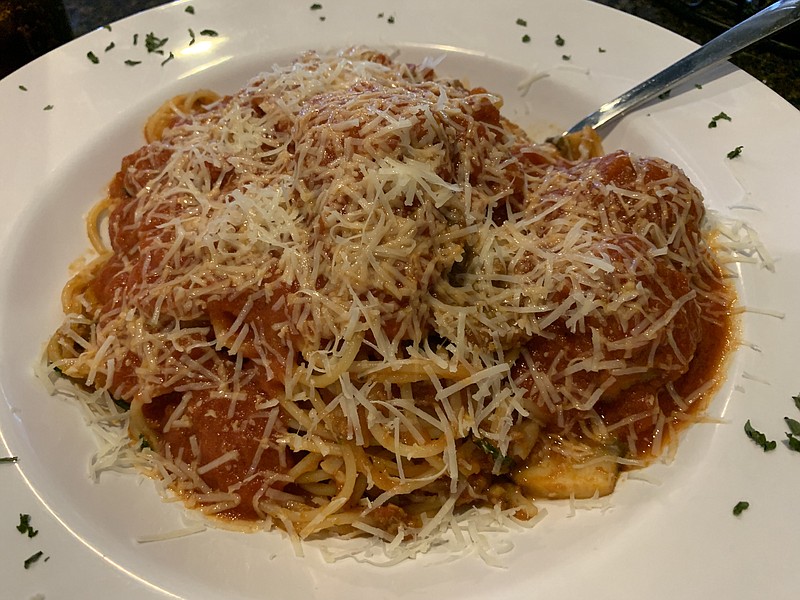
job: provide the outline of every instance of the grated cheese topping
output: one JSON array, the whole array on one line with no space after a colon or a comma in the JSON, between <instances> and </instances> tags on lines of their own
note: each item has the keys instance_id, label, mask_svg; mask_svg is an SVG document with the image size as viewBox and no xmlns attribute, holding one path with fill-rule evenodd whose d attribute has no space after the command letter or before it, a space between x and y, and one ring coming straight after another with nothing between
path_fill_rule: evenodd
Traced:
<instances>
[{"instance_id":1,"label":"grated cheese topping","mask_svg":"<svg viewBox=\"0 0 800 600\"><path fill-rule=\"evenodd\" d=\"M552 144L536 144L501 115L502 99L488 91L437 78L430 63L403 65L371 49L350 49L326 57L312 52L258 75L235 94L222 98L207 92L173 99L148 122L148 144L128 157L88 224L94 245L105 227L109 241L64 289L65 321L47 348L50 362L94 397L128 402L132 452L107 451L101 468L134 455L187 505L212 515L278 524L296 541L323 534L370 535L386 544L391 556L411 557L448 531L459 545L472 540L484 558L494 560L476 520L459 521L469 507L494 507L488 530L510 515L522 521L535 517L537 497L592 498L612 491L620 468L642 465L672 445L675 427L715 389L726 339L730 338L733 295L715 255L701 195L676 165L623 152L595 156L598 139L588 130L573 140L584 156L568 159ZM767 255L762 246L745 241L751 230L726 223L723 232L731 242L725 261ZM395 553L400 542L416 549ZM705 352L718 359L696 361Z\"/></svg>"}]
</instances>

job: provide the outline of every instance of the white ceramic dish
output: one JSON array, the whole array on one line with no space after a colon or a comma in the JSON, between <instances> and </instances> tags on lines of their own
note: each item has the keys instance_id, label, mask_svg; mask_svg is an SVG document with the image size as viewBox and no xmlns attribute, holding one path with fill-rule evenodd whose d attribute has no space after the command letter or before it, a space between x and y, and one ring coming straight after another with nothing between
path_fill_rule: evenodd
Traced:
<instances>
[{"instance_id":1,"label":"white ceramic dish","mask_svg":"<svg viewBox=\"0 0 800 600\"><path fill-rule=\"evenodd\" d=\"M757 230L776 261L774 274L757 263L741 265L741 304L756 309L743 317L743 346L731 361L728 379L708 411L726 422L695 426L685 433L675 462L646 470L647 481L631 478L620 485L608 509L575 512L562 504L547 505L549 515L532 530L508 534L515 549L504 556L505 568L490 568L474 555L453 561L434 555L385 569L348 561L326 565L314 544L299 558L280 533L251 535L212 530L171 541L142 544L136 538L183 527L181 508L160 502L151 482L127 475L107 475L95 484L86 474L94 443L75 404L47 395L32 374L32 366L59 318L58 296L70 262L87 248L81 215L99 198L123 155L140 146L143 119L168 96L206 86L230 93L258 71L308 48L325 50L359 43L397 51L410 60L446 54L438 71L505 94L507 115L541 137L555 132L692 49L694 44L645 22L584 0L428 1L340 0L312 10L310 2L193 0L194 15L183 1L148 11L82 37L0 81L0 200L3 210L0 235L0 455L19 455L18 464L0 464L0 578L5 598L91 598L400 598L422 596L440 598L753 598L767 591L772 598L789 597L796 589L800 455L780 445L766 455L741 430L748 418L771 439L784 440L784 416L800 418L791 397L800 391L795 358L800 332L800 243L795 232L800 213L794 190L796 134L800 129L800 113L751 77L729 66L721 67L674 91L671 98L631 114L607 136L606 146L665 157L683 167L718 213L747 221ZM164 39L173 59L147 53L142 42L148 32ZM31 514L38 535L31 539L15 531L19 513ZM710 130L707 123L722 110L733 118ZM730 511L740 499L751 507L737 518ZM41 549L43 558L26 570L23 561ZM730 161L726 154L741 145L742 155ZM97 65L86 58L90 51L100 58ZM218 36L199 35L212 28Z\"/></svg>"}]
</instances>

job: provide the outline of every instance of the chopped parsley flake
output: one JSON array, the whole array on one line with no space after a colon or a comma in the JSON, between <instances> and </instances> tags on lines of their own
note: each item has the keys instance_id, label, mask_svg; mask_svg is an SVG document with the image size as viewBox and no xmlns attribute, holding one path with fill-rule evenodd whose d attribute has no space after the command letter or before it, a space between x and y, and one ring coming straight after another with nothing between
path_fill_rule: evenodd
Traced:
<instances>
[{"instance_id":1,"label":"chopped parsley flake","mask_svg":"<svg viewBox=\"0 0 800 600\"><path fill-rule=\"evenodd\" d=\"M0 457L0 464L5 463L14 463L18 462L19 458L16 456L8 456L4 457Z\"/></svg>"},{"instance_id":2,"label":"chopped parsley flake","mask_svg":"<svg viewBox=\"0 0 800 600\"><path fill-rule=\"evenodd\" d=\"M509 456L502 454L499 449L490 442L484 439L476 438L474 440L475 445L488 455L495 461L501 461L502 465L507 467L513 463L513 459Z\"/></svg>"},{"instance_id":3,"label":"chopped parsley flake","mask_svg":"<svg viewBox=\"0 0 800 600\"><path fill-rule=\"evenodd\" d=\"M310 10L312 10L313 11L322 9L322 5L318 3L315 3L310 6Z\"/></svg>"},{"instance_id":4,"label":"chopped parsley flake","mask_svg":"<svg viewBox=\"0 0 800 600\"><path fill-rule=\"evenodd\" d=\"M606 53L607 51L606 49L602 47L598 47L598 52L601 53Z\"/></svg>"},{"instance_id":5,"label":"chopped parsley flake","mask_svg":"<svg viewBox=\"0 0 800 600\"><path fill-rule=\"evenodd\" d=\"M523 27L527 27L527 22L526 20L521 18L517 18L516 23L518 25Z\"/></svg>"},{"instance_id":6,"label":"chopped parsley flake","mask_svg":"<svg viewBox=\"0 0 800 600\"><path fill-rule=\"evenodd\" d=\"M800 422L794 419L785 416L785 421L789 429L786 433L787 437L786 444L789 449L796 452L800 452ZM796 407L800 410L800 394L792 397Z\"/></svg>"},{"instance_id":7,"label":"chopped parsley flake","mask_svg":"<svg viewBox=\"0 0 800 600\"><path fill-rule=\"evenodd\" d=\"M565 44L565 39L559 34L557 34L555 38L555 44L560 47L564 46Z\"/></svg>"},{"instance_id":8,"label":"chopped parsley flake","mask_svg":"<svg viewBox=\"0 0 800 600\"><path fill-rule=\"evenodd\" d=\"M738 146L733 150L727 153L727 158L729 159L733 159L741 155L743 149L742 145Z\"/></svg>"},{"instance_id":9,"label":"chopped parsley flake","mask_svg":"<svg viewBox=\"0 0 800 600\"><path fill-rule=\"evenodd\" d=\"M200 31L200 36L216 37L219 35L217 31L210 29L205 29Z\"/></svg>"},{"instance_id":10,"label":"chopped parsley flake","mask_svg":"<svg viewBox=\"0 0 800 600\"><path fill-rule=\"evenodd\" d=\"M150 53L159 53L163 54L162 48L167 42L169 38L161 38L157 37L154 33L151 32L146 35L145 42L145 46L149 54Z\"/></svg>"},{"instance_id":11,"label":"chopped parsley flake","mask_svg":"<svg viewBox=\"0 0 800 600\"><path fill-rule=\"evenodd\" d=\"M102 26L102 28L108 30L108 31L112 31L112 29L111 25L107 24L106 24Z\"/></svg>"},{"instance_id":12,"label":"chopped parsley flake","mask_svg":"<svg viewBox=\"0 0 800 600\"><path fill-rule=\"evenodd\" d=\"M666 91L658 95L658 97L660 100L664 100L668 98L671 94L671 90L666 90Z\"/></svg>"},{"instance_id":13,"label":"chopped parsley flake","mask_svg":"<svg viewBox=\"0 0 800 600\"><path fill-rule=\"evenodd\" d=\"M523 43L528 43L532 40L531 39L530 35L526 34L521 37Z\"/></svg>"},{"instance_id":14,"label":"chopped parsley flake","mask_svg":"<svg viewBox=\"0 0 800 600\"><path fill-rule=\"evenodd\" d=\"M104 51L107 52L111 50L115 47L115 43L112 41L105 49Z\"/></svg>"},{"instance_id":15,"label":"chopped parsley flake","mask_svg":"<svg viewBox=\"0 0 800 600\"><path fill-rule=\"evenodd\" d=\"M163 66L175 58L173 53L171 52L169 52L169 54L167 58L161 62L161 66Z\"/></svg>"},{"instance_id":16,"label":"chopped parsley flake","mask_svg":"<svg viewBox=\"0 0 800 600\"><path fill-rule=\"evenodd\" d=\"M48 105L47 105L42 109L45 111L49 111L53 109L54 107L54 105L50 104Z\"/></svg>"},{"instance_id":17,"label":"chopped parsley flake","mask_svg":"<svg viewBox=\"0 0 800 600\"><path fill-rule=\"evenodd\" d=\"M788 418L790 417L785 417L785 421L792 435L800 436L800 422L794 419Z\"/></svg>"},{"instance_id":18,"label":"chopped parsley flake","mask_svg":"<svg viewBox=\"0 0 800 600\"><path fill-rule=\"evenodd\" d=\"M39 551L32 555L24 561L24 569L28 569L35 563L43 556L43 551ZM47 558L44 559L47 560Z\"/></svg>"},{"instance_id":19,"label":"chopped parsley flake","mask_svg":"<svg viewBox=\"0 0 800 600\"><path fill-rule=\"evenodd\" d=\"M562 60L567 61L571 60L571 55L565 55L567 54L563 55L562 56Z\"/></svg>"},{"instance_id":20,"label":"chopped parsley flake","mask_svg":"<svg viewBox=\"0 0 800 600\"><path fill-rule=\"evenodd\" d=\"M752 427L749 419L744 426L744 430L748 437L752 440L766 452L776 449L777 443L773 440L768 440L764 434Z\"/></svg>"},{"instance_id":21,"label":"chopped parsley flake","mask_svg":"<svg viewBox=\"0 0 800 600\"><path fill-rule=\"evenodd\" d=\"M391 24L395 23L395 17L392 15L390 15L387 19L387 23Z\"/></svg>"},{"instance_id":22,"label":"chopped parsley flake","mask_svg":"<svg viewBox=\"0 0 800 600\"><path fill-rule=\"evenodd\" d=\"M142 61L127 59L129 60L125 60L124 63L125 64L129 66L134 66L140 64L141 64Z\"/></svg>"},{"instance_id":23,"label":"chopped parsley flake","mask_svg":"<svg viewBox=\"0 0 800 600\"><path fill-rule=\"evenodd\" d=\"M98 57L91 51L87 52L87 57L92 63L97 64L100 62Z\"/></svg>"},{"instance_id":24,"label":"chopped parsley flake","mask_svg":"<svg viewBox=\"0 0 800 600\"><path fill-rule=\"evenodd\" d=\"M27 534L28 538L33 538L38 534L38 530L34 529L30 524L31 520L31 516L28 514L19 514L20 523L16 527L19 532L23 534Z\"/></svg>"},{"instance_id":25,"label":"chopped parsley flake","mask_svg":"<svg viewBox=\"0 0 800 600\"><path fill-rule=\"evenodd\" d=\"M188 30L190 36L190 40L189 44L190 46L194 44L196 40L196 37L194 32L190 27Z\"/></svg>"},{"instance_id":26,"label":"chopped parsley flake","mask_svg":"<svg viewBox=\"0 0 800 600\"><path fill-rule=\"evenodd\" d=\"M695 86L694 87L699 90L700 89L701 89L704 87L700 84L695 84Z\"/></svg>"},{"instance_id":27,"label":"chopped parsley flake","mask_svg":"<svg viewBox=\"0 0 800 600\"><path fill-rule=\"evenodd\" d=\"M27 87L23 85L19 85L18 88L22 91L28 91L28 89Z\"/></svg>"},{"instance_id":28,"label":"chopped parsley flake","mask_svg":"<svg viewBox=\"0 0 800 600\"><path fill-rule=\"evenodd\" d=\"M185 12L191 14L195 14L195 10L193 6L191 5L189 5L185 8Z\"/></svg>"},{"instance_id":29,"label":"chopped parsley flake","mask_svg":"<svg viewBox=\"0 0 800 600\"><path fill-rule=\"evenodd\" d=\"M732 509L733 515L738 516L742 514L742 512L748 509L750 505L748 501L739 501Z\"/></svg>"},{"instance_id":30,"label":"chopped parsley flake","mask_svg":"<svg viewBox=\"0 0 800 600\"><path fill-rule=\"evenodd\" d=\"M717 122L721 120L725 120L730 121L732 120L730 116L728 116L725 112L721 112L712 118L708 125L708 128L717 128Z\"/></svg>"},{"instance_id":31,"label":"chopped parsley flake","mask_svg":"<svg viewBox=\"0 0 800 600\"><path fill-rule=\"evenodd\" d=\"M135 46L138 44L139 34L137 33L133 35L133 40L132 44Z\"/></svg>"}]
</instances>

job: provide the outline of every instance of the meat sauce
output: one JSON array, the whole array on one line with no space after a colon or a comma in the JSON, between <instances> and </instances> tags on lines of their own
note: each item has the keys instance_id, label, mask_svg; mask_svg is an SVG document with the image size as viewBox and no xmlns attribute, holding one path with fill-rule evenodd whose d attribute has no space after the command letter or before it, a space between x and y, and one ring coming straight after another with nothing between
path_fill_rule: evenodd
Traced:
<instances>
[{"instance_id":1,"label":"meat sauce","mask_svg":"<svg viewBox=\"0 0 800 600\"><path fill-rule=\"evenodd\" d=\"M662 444L668 443L666 425L674 432L687 422L686 415L702 412L714 389L696 395L697 390L716 380L735 337L731 308L734 299L732 291L726 288L720 268L710 259L706 264L708 269L685 273L679 262L659 256L652 259L652 272L639 272L637 257L647 253L647 237L625 233L616 235L595 246L597 256L603 256L613 264L615 271L608 276L607 293L633 284L650 292L642 313L649 318L666 313L676 299L691 297L692 288L704 291L681 305L669 320L668 331L656 345L608 352L602 358L624 360L626 367L639 367L640 373L620 376L610 385L608 372L579 371L571 376L570 389L578 391L579 397L588 399L594 391L603 390L599 400L592 406L628 453L643 459L651 452L656 437L661 436ZM619 321L601 311L585 318L586 330L572 331L557 322L550 327L551 337L534 338L525 345L527 355L517 360L511 373L519 385L536 395L532 372L563 372L570 361L590 358L593 353L592 330L600 331L604 339L616 342L627 336ZM658 202L632 213L623 197L610 200L597 194L567 205L563 210L582 210L581 203L602 204L607 217L628 228L643 213L647 222L659 224L667 232L680 221L688 240L699 238L702 204L679 204L668 195ZM651 159L635 159L620 151L567 168L571 175L633 191L668 177L668 171ZM539 404L537 415L557 435L564 420L557 411ZM564 288L556 292L553 300L560 302L575 290ZM680 252L683 241L674 243L673 251ZM523 260L520 264L523 272L527 263ZM688 406L683 398L693 398ZM625 324L629 331L635 322ZM667 422L658 422L661 414Z\"/></svg>"},{"instance_id":2,"label":"meat sauce","mask_svg":"<svg viewBox=\"0 0 800 600\"><path fill-rule=\"evenodd\" d=\"M142 409L159 452L202 467L235 451L235 457L201 474L204 483L210 490L236 493L239 503L216 514L222 518L255 521L263 517L255 507L267 488L283 489L282 475L295 463L291 452L276 450L275 434L264 438L265 425L270 419L280 432L287 417L262 408L284 391L282 381L286 368L284 353L272 356L267 369L232 397L225 394L195 393L176 421L173 414L181 403L181 394L165 388ZM679 397L685 397L716 375L732 341L731 318L702 319L692 310L692 306L677 315L674 339L680 351L694 356L685 371L674 379L656 372L624 380L609 388L594 408L609 427L634 415L647 415L618 431L619 440L642 456L648 453L658 432L658 413L668 416L673 429L686 421L675 416L688 410L662 388L670 382ZM114 310L121 295L135 289L144 279L158 277L152 266L163 260L165 242L159 225L182 211L179 201L174 204L174 214L145 215L142 222L134 222L136 205L133 195L149 174L162 167L171 157L166 151L155 155L134 154L126 158L109 191L115 204L108 222L114 253L96 272L88 287L104 313ZM292 286L280 284L268 299L264 295L253 300L249 296L235 293L216 295L205 304L209 322L207 341L222 340L225 347L230 347L233 340L223 338L249 301L250 305L245 322L250 328L236 351L248 361L259 359L255 337L270 347L284 347L298 332L285 330L289 314L271 307L286 304L279 299L293 292ZM547 361L566 348L566 359L591 351L591 337L555 328L553 339L538 338L528 344L528 350L539 368L547 368ZM637 175L628 155L617 153L597 159L593 166L602 182L620 186L634 187ZM122 395L133 386L140 360L133 354L118 367L111 387ZM687 283L684 275L666 268L657 275L677 297L686 293ZM646 163L643 184L667 175L656 165ZM623 236L611 245L623 253L627 245L639 243L634 236ZM515 379L524 387L533 386L524 374L525 366L518 361ZM691 412L701 411L709 392L687 409ZM625 336L605 323L606 333L611 339ZM718 277L710 277L708 284L719 295ZM729 312L722 303L711 311L722 316ZM233 360L222 351L217 357L230 367ZM481 106L487 120L496 119L494 111ZM391 335L398 324L390 318L385 324ZM667 213L650 217L669 221L674 216ZM595 383L587 379L577 385L588 388ZM131 261L139 268L124 268ZM644 284L656 289L655 282ZM196 359L203 353L193 352Z\"/></svg>"},{"instance_id":3,"label":"meat sauce","mask_svg":"<svg viewBox=\"0 0 800 600\"><path fill-rule=\"evenodd\" d=\"M294 465L290 453L277 451L274 442L275 434L265 439L264 434L272 419L279 425L271 424L276 431L280 430L280 421L279 408L262 408L271 397L256 385L250 385L232 398L207 392L195 393L176 424L169 421L180 402L180 394L170 394L146 405L143 411L151 427L158 432L159 451L181 459L186 464L197 463L204 483L211 491L232 492L238 496L238 504L216 514L220 517L230 519L258 520L264 517L255 508L256 501L268 488L281 489L285 486L280 476ZM203 472L203 466L232 452L236 454L233 458L216 467Z\"/></svg>"},{"instance_id":4,"label":"meat sauce","mask_svg":"<svg viewBox=\"0 0 800 600\"><path fill-rule=\"evenodd\" d=\"M298 334L281 326L287 322L285 296L292 290L291 285L275 284L268 298L264 294L252 301L247 294L217 292L203 302L208 321L196 323L195 331L207 330L207 334L194 333L177 347L158 373L150 373L152 398L141 407L149 433L145 442L160 453L199 467L235 454L231 459L202 473L203 484L211 492L231 492L239 498L235 506L216 513L219 517L237 520L263 520L255 507L257 500L268 488L283 489L282 475L294 465L291 453L276 450L274 438L284 431L285 418L273 400L283 391L286 352L263 357L256 350L255 338L268 347L284 347ZM109 232L113 253L95 272L87 287L88 295L98 307L98 323L117 309L124 294L135 296L140 288L148 288L160 275L169 245L173 240L160 225L186 210L178 199L167 212L162 205L158 214L137 215L137 191L172 158L168 151L151 154L143 149L123 159L122 168L108 188L112 206L109 216ZM211 370L234 371L234 358L226 351L234 339L224 340L224 350L210 355L207 349L229 330L249 301L250 305L243 323L249 330L237 350L245 359L243 370L253 372L243 377L248 383L240 389L229 392L194 391L189 401L182 406L182 394L174 390L184 385L198 383L195 376L189 381L174 376L183 355L203 363ZM108 386L119 400L132 402L131 391L136 387L141 358L132 352L118 365ZM139 310L156 318L153 300L139 303ZM266 359L266 368L254 368L253 359ZM225 183L225 175L218 171L211 176ZM194 344L198 347L187 352L183 347ZM268 423L271 434L264 436Z\"/></svg>"},{"instance_id":5,"label":"meat sauce","mask_svg":"<svg viewBox=\"0 0 800 600\"><path fill-rule=\"evenodd\" d=\"M573 140L578 159L551 144L536 144L500 114L503 99L481 88L398 73L343 56L324 63L311 53L295 65L251 81L239 94L203 108L176 98L147 122L147 145L124 158L105 199L91 214L105 213L110 250L101 249L99 222L89 235L102 258L87 263L64 290L69 313L47 353L63 374L130 405L129 436L146 448L141 457L189 507L230 521L270 521L305 538L322 532L362 534L371 526L393 534L431 528L429 524L467 506L517 508L530 519L534 498L585 497L612 492L622 463L644 463L671 442L667 438L706 406L736 335L732 295L705 239L703 197L676 165L619 151L603 156L599 138L587 130ZM392 60L378 54L368 60L389 66Z\"/></svg>"},{"instance_id":6,"label":"meat sauce","mask_svg":"<svg viewBox=\"0 0 800 600\"><path fill-rule=\"evenodd\" d=\"M707 390L689 406L682 405L669 393L650 382L612 400L600 401L596 408L606 424L614 424L631 415L660 412L667 416L668 422L676 433L691 422L678 415L697 415L705 409L714 392L714 388ZM717 379L736 337L736 331L733 317L729 315L719 320L699 320L701 331L695 353L686 373L672 383L678 398L691 397L692 393L708 382ZM640 458L649 454L655 437L658 433L656 418L637 420L630 429L622 431L621 438L626 444L632 441ZM661 444L669 443L669 439L665 437ZM719 305L720 313L727 307ZM654 397L658 403L656 407L653 402Z\"/></svg>"}]
</instances>

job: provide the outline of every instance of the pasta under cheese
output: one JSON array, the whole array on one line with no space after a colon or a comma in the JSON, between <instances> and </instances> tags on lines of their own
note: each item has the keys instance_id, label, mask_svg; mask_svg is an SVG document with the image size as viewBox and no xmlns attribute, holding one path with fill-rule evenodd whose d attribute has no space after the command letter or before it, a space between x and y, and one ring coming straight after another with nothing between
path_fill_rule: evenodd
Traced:
<instances>
[{"instance_id":1,"label":"pasta under cheese","mask_svg":"<svg viewBox=\"0 0 800 600\"><path fill-rule=\"evenodd\" d=\"M713 252L701 195L676 165L619 151L603 156L597 136L590 129L569 139L571 159L550 143L536 144L500 114L501 99L488 91L437 78L430 64L403 65L373 50L353 49L325 57L311 52L256 77L232 97L205 91L172 99L147 122L145 146L125 158L104 199L88 214L89 236L96 256L77 272L62 293L65 320L47 346L50 364L83 390L96 390L129 407L129 441L146 469L193 508L232 521L270 522L301 538L366 533L385 539L423 539L450 516L471 507L495 507L523 521L536 515L535 500L610 494L623 467L644 464L674 447L676 427L694 419L721 376L721 364L732 337L733 293Z\"/></svg>"}]
</instances>

